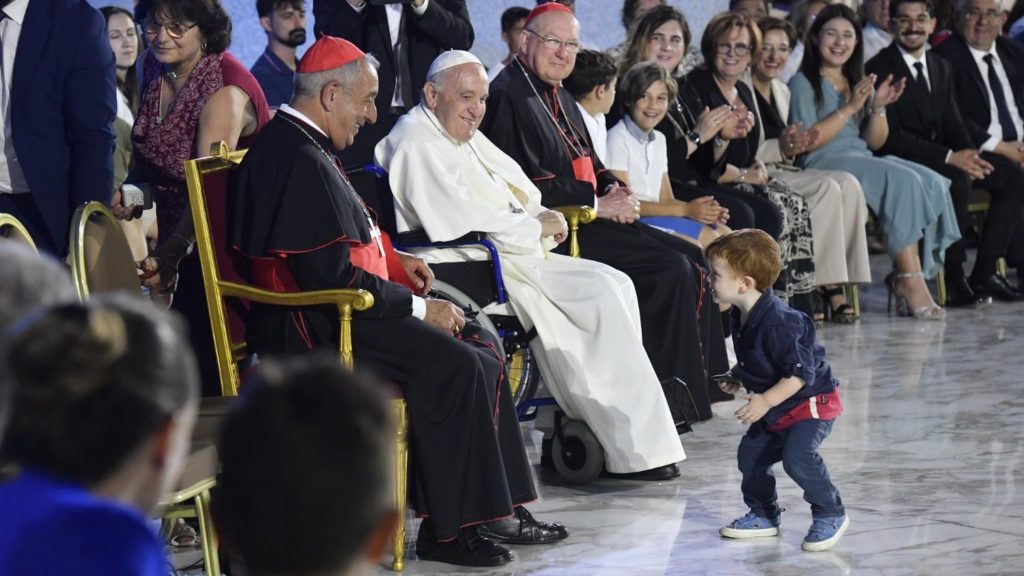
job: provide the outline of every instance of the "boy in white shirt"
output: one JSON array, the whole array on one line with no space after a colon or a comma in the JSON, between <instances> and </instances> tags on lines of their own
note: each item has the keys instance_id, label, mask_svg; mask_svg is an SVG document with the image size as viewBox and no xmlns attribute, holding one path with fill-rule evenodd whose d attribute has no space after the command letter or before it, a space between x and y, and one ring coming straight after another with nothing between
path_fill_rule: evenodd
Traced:
<instances>
[{"instance_id":1,"label":"boy in white shirt","mask_svg":"<svg viewBox=\"0 0 1024 576\"><path fill-rule=\"evenodd\" d=\"M581 112L593 145L594 154L604 163L607 159L607 129L604 117L610 110L615 101L616 93L617 70L615 60L606 53L588 49L579 50L573 71L561 84L567 89L576 101Z\"/></svg>"}]
</instances>

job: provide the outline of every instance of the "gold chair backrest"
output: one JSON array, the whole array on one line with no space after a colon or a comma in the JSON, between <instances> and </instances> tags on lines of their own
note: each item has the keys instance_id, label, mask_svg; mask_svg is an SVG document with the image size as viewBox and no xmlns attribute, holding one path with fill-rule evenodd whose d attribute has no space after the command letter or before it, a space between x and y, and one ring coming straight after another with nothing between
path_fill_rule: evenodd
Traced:
<instances>
[{"instance_id":1,"label":"gold chair backrest","mask_svg":"<svg viewBox=\"0 0 1024 576\"><path fill-rule=\"evenodd\" d=\"M109 208L96 200L81 206L76 210L72 219L70 253L73 277L81 299L85 300L90 294L123 291L141 296L141 283L131 249L119 222Z\"/></svg>"},{"instance_id":2,"label":"gold chair backrest","mask_svg":"<svg viewBox=\"0 0 1024 576\"><path fill-rule=\"evenodd\" d=\"M0 237L25 244L36 250L36 245L25 227L17 218L10 214L4 213L0 213Z\"/></svg>"}]
</instances>

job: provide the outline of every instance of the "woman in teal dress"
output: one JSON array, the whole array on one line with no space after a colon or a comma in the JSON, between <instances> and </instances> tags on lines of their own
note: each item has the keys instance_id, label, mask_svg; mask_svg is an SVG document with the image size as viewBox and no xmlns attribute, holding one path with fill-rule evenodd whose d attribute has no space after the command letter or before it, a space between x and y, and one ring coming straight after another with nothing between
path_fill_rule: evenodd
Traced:
<instances>
[{"instance_id":1,"label":"woman in teal dress","mask_svg":"<svg viewBox=\"0 0 1024 576\"><path fill-rule=\"evenodd\" d=\"M844 5L834 4L823 9L808 32L801 70L789 83L792 94L789 120L819 130L820 138L798 161L800 167L850 172L861 182L867 203L876 215L888 238L888 251L894 258L896 270L886 278L891 300L896 298L899 313L921 319L942 320L946 313L933 300L924 279L933 275L940 267L946 248L960 237L949 189L950 181L926 167L892 156L874 157L871 152L880 148L889 136L884 107L897 100L903 92L905 81L894 83L887 77L873 90L876 77L863 75L862 29L853 11Z\"/></svg>"}]
</instances>

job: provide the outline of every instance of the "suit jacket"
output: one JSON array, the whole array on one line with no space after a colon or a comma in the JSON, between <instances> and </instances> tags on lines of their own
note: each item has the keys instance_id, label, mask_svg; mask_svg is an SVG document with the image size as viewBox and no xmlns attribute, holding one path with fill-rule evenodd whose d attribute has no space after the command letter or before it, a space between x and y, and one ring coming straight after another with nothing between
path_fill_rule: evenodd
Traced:
<instances>
[{"instance_id":1,"label":"suit jacket","mask_svg":"<svg viewBox=\"0 0 1024 576\"><path fill-rule=\"evenodd\" d=\"M866 72L876 74L880 82L891 74L894 80L907 79L906 89L900 100L886 107L886 114L889 127L889 135L879 154L890 154L927 165L944 165L948 152L977 147L970 135L962 117L954 93L954 71L949 63L929 51L925 51L925 62L930 85L930 91L923 89L914 80L917 71L910 70L898 46L894 43L881 51L866 64Z\"/></svg>"},{"instance_id":2,"label":"suit jacket","mask_svg":"<svg viewBox=\"0 0 1024 576\"><path fill-rule=\"evenodd\" d=\"M932 54L937 54L949 61L955 71L953 83L957 101L973 142L973 147L980 147L989 137L988 129L993 119L998 117L998 111L990 109L989 97L983 76L987 71L980 70L963 38L957 35L950 38L932 50ZM1024 50L1007 39L1000 37L996 39L996 50L1005 68L1014 99L1019 110L1024 114Z\"/></svg>"},{"instance_id":3,"label":"suit jacket","mask_svg":"<svg viewBox=\"0 0 1024 576\"><path fill-rule=\"evenodd\" d=\"M71 214L77 206L94 199L109 205L113 190L113 151L115 139L112 124L116 114L116 90L115 59L108 42L104 17L84 0L32 0L28 5L18 44L11 83L11 108L12 136L19 161L34 199L57 246L51 248L62 254L66 251Z\"/></svg>"},{"instance_id":4,"label":"suit jacket","mask_svg":"<svg viewBox=\"0 0 1024 576\"><path fill-rule=\"evenodd\" d=\"M429 66L441 52L452 49L469 50L475 38L465 0L429 0L427 10L418 17L409 3L403 7L403 26L404 36L402 60L408 64L407 76L403 76L408 82L411 101L406 98L405 105L410 108L419 102ZM384 117L391 107L396 85L396 56L393 49L385 6L368 4L357 13L346 0L314 0L315 32L343 38L360 47L364 52L371 53L380 61L379 75L379 92L376 99L378 114ZM374 147L392 127L381 118L377 129L372 125L364 126L354 143L341 154L347 166L355 162L363 163L372 161Z\"/></svg>"}]
</instances>

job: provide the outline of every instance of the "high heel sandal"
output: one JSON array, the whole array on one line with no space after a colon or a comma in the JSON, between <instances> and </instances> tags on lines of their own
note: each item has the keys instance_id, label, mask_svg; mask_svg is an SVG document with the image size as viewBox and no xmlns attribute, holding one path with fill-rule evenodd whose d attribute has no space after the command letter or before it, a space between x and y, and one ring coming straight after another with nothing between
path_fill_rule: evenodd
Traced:
<instances>
[{"instance_id":1,"label":"high heel sandal","mask_svg":"<svg viewBox=\"0 0 1024 576\"><path fill-rule=\"evenodd\" d=\"M888 289L888 301L887 312L891 314L894 300L896 301L897 315L903 317L912 317L919 320L937 321L946 319L946 311L933 302L927 305L911 310L908 299L898 290L897 283L902 278L923 277L922 272L900 273L893 271L884 279Z\"/></svg>"},{"instance_id":2,"label":"high heel sandal","mask_svg":"<svg viewBox=\"0 0 1024 576\"><path fill-rule=\"evenodd\" d=\"M832 306L832 298L836 296L845 295L844 291L842 287L837 286L830 288L821 288L820 291L822 303L822 309L824 313L824 319L830 322L840 324L851 324L859 320L859 316L855 313L855 309L849 304L845 302L834 308Z\"/></svg>"}]
</instances>

